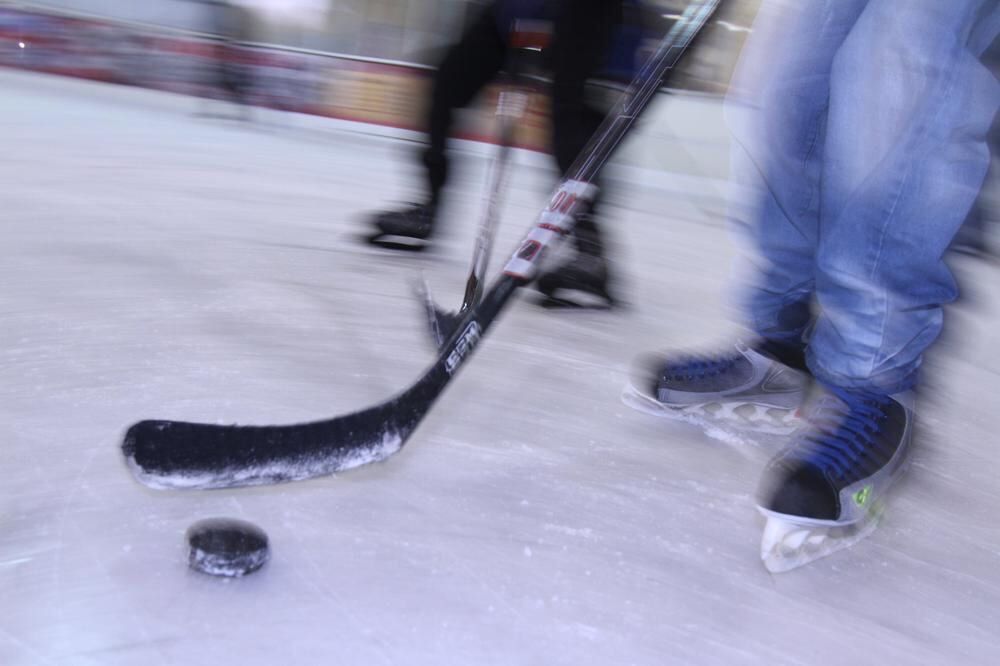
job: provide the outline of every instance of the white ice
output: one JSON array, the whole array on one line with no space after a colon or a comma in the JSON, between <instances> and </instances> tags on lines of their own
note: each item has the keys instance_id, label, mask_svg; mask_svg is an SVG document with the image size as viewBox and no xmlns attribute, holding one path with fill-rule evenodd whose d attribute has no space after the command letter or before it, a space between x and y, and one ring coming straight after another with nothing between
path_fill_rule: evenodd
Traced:
<instances>
[{"instance_id":1,"label":"white ice","mask_svg":"<svg viewBox=\"0 0 1000 666\"><path fill-rule=\"evenodd\" d=\"M948 313L949 333L929 361L918 449L878 531L850 549L778 577L768 574L758 558L762 521L751 501L759 470L771 451L766 445L712 440L693 427L629 410L618 401L631 358L641 350L712 346L734 333L725 299L732 250L717 189L686 173L654 172L640 188L622 166L607 213L628 310L620 313L549 313L522 299L499 322L405 448L385 462L313 481L229 491L153 491L135 481L121 458L119 442L127 425L145 417L264 424L310 420L353 410L383 399L411 382L433 357L410 282L422 269L445 304L459 303L480 204L485 161L482 151L463 150L457 159L444 242L426 257L380 253L355 242L363 215L413 191L415 144L274 115L255 125L194 117L192 100L165 94L14 72L0 72L0 442L0 663L6 665L389 664L1000 664L1000 466L996 434L1000 369L995 340L1000 318L997 265L959 263L968 296ZM217 515L253 521L269 533L274 555L261 572L226 582L187 569L184 532L194 521ZM644 125L631 154L659 147L663 161L688 166L721 144L717 101L675 98L674 126ZM526 160L510 184L497 256L510 250L539 207L553 179L543 160ZM702 119L700 139L687 140L679 117Z\"/></svg>"}]
</instances>

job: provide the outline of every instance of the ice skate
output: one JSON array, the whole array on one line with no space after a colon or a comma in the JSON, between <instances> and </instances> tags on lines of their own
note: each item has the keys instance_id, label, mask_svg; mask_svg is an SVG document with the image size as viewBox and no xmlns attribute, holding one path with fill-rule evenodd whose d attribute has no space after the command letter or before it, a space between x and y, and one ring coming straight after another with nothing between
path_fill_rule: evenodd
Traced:
<instances>
[{"instance_id":1,"label":"ice skate","mask_svg":"<svg viewBox=\"0 0 1000 666\"><path fill-rule=\"evenodd\" d=\"M547 308L568 308L607 309L617 305L608 288L608 269L606 259L601 256L581 253L577 255L551 271L545 273L538 279L537 286L542 295L540 305Z\"/></svg>"},{"instance_id":2,"label":"ice skate","mask_svg":"<svg viewBox=\"0 0 1000 666\"><path fill-rule=\"evenodd\" d=\"M419 204L415 203L398 210L387 211L376 214L370 219L375 230L364 238L372 244L391 249L415 251L421 251L427 247L434 228L436 209L432 204Z\"/></svg>"},{"instance_id":3,"label":"ice skate","mask_svg":"<svg viewBox=\"0 0 1000 666\"><path fill-rule=\"evenodd\" d=\"M645 412L687 421L704 426L715 426L779 434L789 433L801 422L796 413L803 402L811 378L805 370L801 352L765 340L753 345L737 342L732 351L714 356L688 356L671 359L653 355L638 358L631 383L625 386L622 397L626 405ZM789 364L782 363L778 357L783 357Z\"/></svg>"},{"instance_id":4,"label":"ice skate","mask_svg":"<svg viewBox=\"0 0 1000 666\"><path fill-rule=\"evenodd\" d=\"M912 396L906 394L891 396L866 391L831 388L809 409L808 424L798 431L789 446L769 463L763 474L758 507L766 519L761 545L761 558L768 571L779 572L791 570L854 544L874 531L882 515L885 495L902 470L912 436Z\"/></svg>"},{"instance_id":5,"label":"ice skate","mask_svg":"<svg viewBox=\"0 0 1000 666\"><path fill-rule=\"evenodd\" d=\"M542 295L540 305L547 308L567 308L608 309L618 304L611 294L608 263L604 255L603 242L592 210L581 215L573 234L575 253L553 269L545 272L537 279L536 287Z\"/></svg>"}]
</instances>

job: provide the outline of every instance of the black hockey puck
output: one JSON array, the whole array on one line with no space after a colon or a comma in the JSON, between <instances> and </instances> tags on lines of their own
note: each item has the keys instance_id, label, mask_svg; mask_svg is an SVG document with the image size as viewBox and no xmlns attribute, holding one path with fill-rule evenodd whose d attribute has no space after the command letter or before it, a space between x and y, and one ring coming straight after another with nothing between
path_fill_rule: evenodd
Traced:
<instances>
[{"instance_id":1,"label":"black hockey puck","mask_svg":"<svg viewBox=\"0 0 1000 666\"><path fill-rule=\"evenodd\" d=\"M190 548L189 555L189 566L197 571L211 575L229 577L239 577L256 571L268 561L270 554L267 535L262 529L249 522L227 518L213 518L200 521L191 526L187 533L187 540Z\"/></svg>"}]
</instances>

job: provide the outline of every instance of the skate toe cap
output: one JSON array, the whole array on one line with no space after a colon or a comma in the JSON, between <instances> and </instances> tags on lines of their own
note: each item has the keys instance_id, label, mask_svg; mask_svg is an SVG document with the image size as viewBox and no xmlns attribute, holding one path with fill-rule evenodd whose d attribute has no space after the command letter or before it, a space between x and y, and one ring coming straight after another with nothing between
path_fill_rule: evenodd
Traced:
<instances>
[{"instance_id":1,"label":"skate toe cap","mask_svg":"<svg viewBox=\"0 0 1000 666\"><path fill-rule=\"evenodd\" d=\"M764 475L758 496L761 506L771 512L815 520L838 520L840 512L839 495L819 469L806 465L800 465L790 469L783 464L769 466Z\"/></svg>"}]
</instances>

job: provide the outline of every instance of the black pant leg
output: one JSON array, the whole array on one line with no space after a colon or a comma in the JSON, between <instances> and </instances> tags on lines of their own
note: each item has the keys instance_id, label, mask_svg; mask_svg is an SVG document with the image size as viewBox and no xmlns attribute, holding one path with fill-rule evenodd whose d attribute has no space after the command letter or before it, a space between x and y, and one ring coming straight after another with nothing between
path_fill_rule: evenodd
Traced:
<instances>
[{"instance_id":1,"label":"black pant leg","mask_svg":"<svg viewBox=\"0 0 1000 666\"><path fill-rule=\"evenodd\" d=\"M552 49L553 82L552 97L552 127L553 147L559 168L564 175L604 119L604 113L587 105L585 98L585 86L587 79L595 75L605 61L615 28L621 19L621 0L576 0L561 3L556 16ZM603 245L592 213L580 219L576 227L577 246L581 251L601 255Z\"/></svg>"},{"instance_id":2,"label":"black pant leg","mask_svg":"<svg viewBox=\"0 0 1000 666\"><path fill-rule=\"evenodd\" d=\"M565 173L604 118L604 114L586 104L584 92L587 79L595 75L605 60L614 29L621 17L621 0L575 0L561 3L556 17L552 49L553 81L552 98L552 113L554 149L560 170Z\"/></svg>"},{"instance_id":3,"label":"black pant leg","mask_svg":"<svg viewBox=\"0 0 1000 666\"><path fill-rule=\"evenodd\" d=\"M506 54L505 40L498 29L495 10L491 3L479 18L469 26L458 42L450 48L434 77L428 119L429 146L424 153L423 160L427 170L431 202L437 204L447 176L446 142L452 126L454 110L468 105L479 91L496 76L503 66Z\"/></svg>"}]
</instances>

